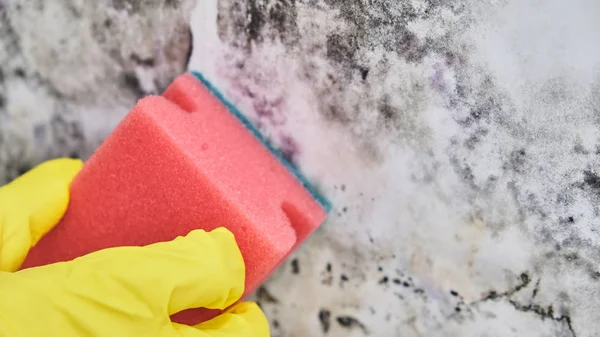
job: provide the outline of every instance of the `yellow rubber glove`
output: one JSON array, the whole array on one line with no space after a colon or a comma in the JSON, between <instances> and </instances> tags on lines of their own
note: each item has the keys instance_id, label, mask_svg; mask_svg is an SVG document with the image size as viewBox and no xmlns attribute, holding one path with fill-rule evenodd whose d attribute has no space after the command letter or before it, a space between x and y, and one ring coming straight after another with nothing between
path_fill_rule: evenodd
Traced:
<instances>
[{"instance_id":1,"label":"yellow rubber glove","mask_svg":"<svg viewBox=\"0 0 600 337\"><path fill-rule=\"evenodd\" d=\"M59 221L67 207L69 199L69 184L82 165L79 160L59 159L44 163L0 189L0 336L59 336L64 337L87 336L114 336L247 337L269 337L269 329L267 319L256 303L241 303L214 319L192 327L171 322L169 316L181 310L196 307L223 309L238 301L244 290L245 265L233 235L223 228L208 232L197 230L175 240L142 247L121 247L102 250L68 262L17 271L30 248Z\"/></svg>"}]
</instances>

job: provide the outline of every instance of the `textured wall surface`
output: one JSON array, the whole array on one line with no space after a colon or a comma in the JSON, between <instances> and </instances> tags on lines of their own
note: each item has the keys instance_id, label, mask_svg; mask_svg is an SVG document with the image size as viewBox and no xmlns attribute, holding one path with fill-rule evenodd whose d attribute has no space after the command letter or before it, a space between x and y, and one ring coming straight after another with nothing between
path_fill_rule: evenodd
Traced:
<instances>
[{"instance_id":1,"label":"textured wall surface","mask_svg":"<svg viewBox=\"0 0 600 337\"><path fill-rule=\"evenodd\" d=\"M269 317L274 337L361 336L596 336L600 330L600 207L600 46L598 40L600 4L593 0L557 1L517 0L476 1L454 0L203 0L192 11L193 1L0 1L0 180L10 179L40 160L60 155L88 156L140 96L160 91L185 68L202 71L230 97L330 198L336 207L327 222L255 295ZM194 48L187 65L192 30Z\"/></svg>"},{"instance_id":2,"label":"textured wall surface","mask_svg":"<svg viewBox=\"0 0 600 337\"><path fill-rule=\"evenodd\" d=\"M8 181L43 160L59 156L75 156L87 158L100 142L135 103L138 98L148 94L161 92L174 77L185 70L190 50L191 35L189 27L189 11L195 5L193 0L148 1L118 0L85 1L79 0L0 0L0 183Z\"/></svg>"},{"instance_id":3,"label":"textured wall surface","mask_svg":"<svg viewBox=\"0 0 600 337\"><path fill-rule=\"evenodd\" d=\"M256 295L271 319L274 336L596 336L600 330L600 220L598 202L600 198L600 45L598 41L600 6L597 1L544 1L328 0L222 0L203 2L191 18L195 44L189 67L206 72L322 188L335 204L335 211L319 232Z\"/></svg>"}]
</instances>

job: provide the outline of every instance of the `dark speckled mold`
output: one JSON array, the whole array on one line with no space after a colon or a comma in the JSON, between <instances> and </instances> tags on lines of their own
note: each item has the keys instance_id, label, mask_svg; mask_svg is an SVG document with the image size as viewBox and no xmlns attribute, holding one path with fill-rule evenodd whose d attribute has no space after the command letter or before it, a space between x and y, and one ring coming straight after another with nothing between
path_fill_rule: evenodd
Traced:
<instances>
[{"instance_id":1,"label":"dark speckled mold","mask_svg":"<svg viewBox=\"0 0 600 337\"><path fill-rule=\"evenodd\" d=\"M578 305L587 308L599 298L588 282L597 282L600 238L595 224L600 217L600 167L597 160L600 147L598 139L600 83L589 69L579 74L593 85L583 87L571 73L592 63L574 65L567 70L553 48L566 52L564 37L530 35L554 28L554 24L541 29L541 17L551 16L560 23L565 16L552 14L557 2L545 7L537 21L529 19L543 10L527 1L503 1L485 5L459 0L378 1L350 0L254 1L220 0L219 37L229 46L225 54L235 59L236 70L229 73L234 91L255 105L258 122L269 125L274 134L286 129L286 120L278 124L269 120L287 112L272 108L276 102L291 103L294 93L275 90L281 78L300 82L314 94L314 108L328 130L343 130L357 154L344 192L340 181L331 182L331 192L343 201L336 207L336 217L320 235L335 241L337 231L331 227L354 229L360 238L344 237L364 257L369 249L398 253L394 260L417 278L421 272L434 284L418 283L403 275L392 273L381 257L371 257L354 266L349 262L355 253L329 252L329 241L311 247L334 255L314 265L303 262L300 274L286 273L311 283L310 291L337 294L306 305L305 310L328 310L328 334L337 329L362 330L351 318L366 317L338 311L337 307L352 310L403 326L402 333L420 335L461 336L461 327L502 321L503 308L507 306L515 313L571 337L577 330L575 295L586 288L589 296ZM397 301L396 312L387 312L365 299L352 299L352 290L369 288L384 293L386 299ZM364 199L351 199L362 179L387 184L379 196L366 191ZM290 62L295 72L262 66L262 58ZM454 255L448 265L437 262L437 255L460 251L464 261ZM579 275L578 290L562 275ZM564 302L556 292L565 287L570 300ZM577 40L588 36L582 31L568 30ZM544 71L542 65L551 58L558 63ZM443 307L441 317L436 317L433 301ZM457 322L455 334L440 333ZM368 176L389 168L390 176ZM413 184L410 196L402 193L407 183ZM357 305L339 304L338 296ZM523 71L510 79L511 68ZM378 236L362 227L377 227ZM304 154L301 140L296 142L299 153ZM489 258L499 270L490 271ZM392 153L398 153L401 162L395 162ZM394 242L394 234L406 241Z\"/></svg>"},{"instance_id":2,"label":"dark speckled mold","mask_svg":"<svg viewBox=\"0 0 600 337\"><path fill-rule=\"evenodd\" d=\"M186 11L193 5L193 0L171 0L162 2L129 0L105 0L81 3L60 0L51 2L16 0L2 3L4 7L0 12L0 49L4 50L0 58L0 135L0 184L16 177L27 167L31 167L44 160L60 156L75 156L86 159L110 131L111 127L143 96L162 92L173 78L185 70L190 57L191 37ZM36 25L29 25L30 17L36 17ZM138 34L123 34L123 30L140 32ZM33 101L41 102L36 108Z\"/></svg>"}]
</instances>

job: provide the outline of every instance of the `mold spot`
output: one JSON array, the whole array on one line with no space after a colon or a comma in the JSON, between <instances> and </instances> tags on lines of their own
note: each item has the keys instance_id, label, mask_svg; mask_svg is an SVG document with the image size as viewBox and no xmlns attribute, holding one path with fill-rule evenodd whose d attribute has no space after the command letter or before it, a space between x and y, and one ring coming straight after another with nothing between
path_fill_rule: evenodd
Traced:
<instances>
[{"instance_id":1,"label":"mold spot","mask_svg":"<svg viewBox=\"0 0 600 337\"><path fill-rule=\"evenodd\" d=\"M155 62L153 58L142 58L138 55L134 53L132 55L131 53L130 59L135 63L142 66L147 67L153 67L155 64Z\"/></svg>"},{"instance_id":2,"label":"mold spot","mask_svg":"<svg viewBox=\"0 0 600 337\"><path fill-rule=\"evenodd\" d=\"M25 70L21 68L16 68L14 71L14 75L18 77L23 78L26 76Z\"/></svg>"},{"instance_id":3,"label":"mold spot","mask_svg":"<svg viewBox=\"0 0 600 337\"><path fill-rule=\"evenodd\" d=\"M428 53L428 48L420 43L419 40L415 34L405 29L399 36L396 49L399 55L401 56L409 62L419 62L423 60Z\"/></svg>"},{"instance_id":4,"label":"mold spot","mask_svg":"<svg viewBox=\"0 0 600 337\"><path fill-rule=\"evenodd\" d=\"M364 82L367 78L369 73L369 69L367 68L360 67L359 70L360 70L361 78Z\"/></svg>"},{"instance_id":5,"label":"mold spot","mask_svg":"<svg viewBox=\"0 0 600 337\"><path fill-rule=\"evenodd\" d=\"M338 64L344 66L352 65L356 53L358 48L356 39L352 36L347 35L343 35L336 33L334 33L327 36L327 40L326 44L327 50L326 54L328 58L332 60Z\"/></svg>"},{"instance_id":6,"label":"mold spot","mask_svg":"<svg viewBox=\"0 0 600 337\"><path fill-rule=\"evenodd\" d=\"M26 173L32 169L32 165L28 164L24 164L20 166L19 166L17 170L17 174L20 176Z\"/></svg>"},{"instance_id":7,"label":"mold spot","mask_svg":"<svg viewBox=\"0 0 600 337\"><path fill-rule=\"evenodd\" d=\"M271 294L265 286L260 286L257 290L256 294L258 301L262 302L275 304L279 303L278 299Z\"/></svg>"},{"instance_id":8,"label":"mold spot","mask_svg":"<svg viewBox=\"0 0 600 337\"><path fill-rule=\"evenodd\" d=\"M297 258L293 258L291 262L292 272L294 274L298 274L300 273L300 269L299 262Z\"/></svg>"},{"instance_id":9,"label":"mold spot","mask_svg":"<svg viewBox=\"0 0 600 337\"><path fill-rule=\"evenodd\" d=\"M600 193L600 178L596 173L589 170L585 170L584 173L584 183L596 193Z\"/></svg>"},{"instance_id":10,"label":"mold spot","mask_svg":"<svg viewBox=\"0 0 600 337\"><path fill-rule=\"evenodd\" d=\"M258 42L262 42L262 31L265 24L265 2L257 0L248 0L246 3L246 24L244 28L247 39L247 47L250 47L252 41Z\"/></svg>"},{"instance_id":11,"label":"mold spot","mask_svg":"<svg viewBox=\"0 0 600 337\"><path fill-rule=\"evenodd\" d=\"M511 152L508 162L504 164L504 169L509 169L514 171L518 173L523 173L523 169L525 164L526 153L525 149L522 148Z\"/></svg>"},{"instance_id":12,"label":"mold spot","mask_svg":"<svg viewBox=\"0 0 600 337\"><path fill-rule=\"evenodd\" d=\"M367 330L365 325L357 319L351 316L337 316L336 320L340 326L350 329L355 328L359 328L364 331L363 332L367 333Z\"/></svg>"},{"instance_id":13,"label":"mold spot","mask_svg":"<svg viewBox=\"0 0 600 337\"><path fill-rule=\"evenodd\" d=\"M282 1L277 1L273 3L268 13L269 24L272 28L271 34L273 39L278 39L288 46L294 45L300 37L300 36L296 20L297 12L295 4L295 0L284 0Z\"/></svg>"},{"instance_id":14,"label":"mold spot","mask_svg":"<svg viewBox=\"0 0 600 337\"><path fill-rule=\"evenodd\" d=\"M290 162L294 163L295 159L299 153L299 146L297 142L290 136L286 135L282 135L281 138L281 153L284 158Z\"/></svg>"},{"instance_id":15,"label":"mold spot","mask_svg":"<svg viewBox=\"0 0 600 337\"><path fill-rule=\"evenodd\" d=\"M140 98L146 95L145 91L143 90L137 77L133 74L131 74L125 73L122 78L124 86L133 92L136 96L136 97Z\"/></svg>"},{"instance_id":16,"label":"mold spot","mask_svg":"<svg viewBox=\"0 0 600 337\"><path fill-rule=\"evenodd\" d=\"M331 313L329 310L325 309L320 309L318 316L321 327L323 332L326 333L329 331L331 324Z\"/></svg>"},{"instance_id":17,"label":"mold spot","mask_svg":"<svg viewBox=\"0 0 600 337\"><path fill-rule=\"evenodd\" d=\"M120 10L124 10L132 14L140 11L142 4L143 0L112 0L112 4L114 9Z\"/></svg>"}]
</instances>

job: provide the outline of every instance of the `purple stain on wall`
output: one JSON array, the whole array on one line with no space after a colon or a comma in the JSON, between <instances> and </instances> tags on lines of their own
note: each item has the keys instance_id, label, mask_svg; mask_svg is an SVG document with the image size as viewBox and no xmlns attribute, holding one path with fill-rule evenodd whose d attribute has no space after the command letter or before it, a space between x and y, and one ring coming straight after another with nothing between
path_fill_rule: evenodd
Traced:
<instances>
[{"instance_id":1,"label":"purple stain on wall","mask_svg":"<svg viewBox=\"0 0 600 337\"><path fill-rule=\"evenodd\" d=\"M439 92L445 92L446 86L444 75L445 70L443 65L441 64L436 64L434 67L434 73L430 78L430 86L435 90Z\"/></svg>"},{"instance_id":2,"label":"purple stain on wall","mask_svg":"<svg viewBox=\"0 0 600 337\"><path fill-rule=\"evenodd\" d=\"M279 138L280 138L280 150L285 159L295 164L295 160L300 152L299 146L296 140L294 140L291 136L286 134L282 134Z\"/></svg>"},{"instance_id":3,"label":"purple stain on wall","mask_svg":"<svg viewBox=\"0 0 600 337\"><path fill-rule=\"evenodd\" d=\"M273 110L270 105L268 101L263 97L258 97L260 98L255 99L253 105L255 112L259 118L260 119L272 119L273 117Z\"/></svg>"}]
</instances>

